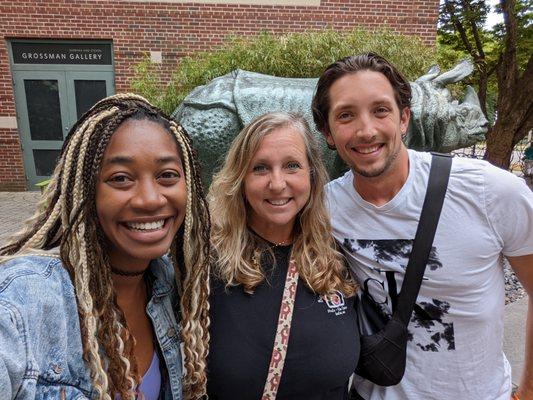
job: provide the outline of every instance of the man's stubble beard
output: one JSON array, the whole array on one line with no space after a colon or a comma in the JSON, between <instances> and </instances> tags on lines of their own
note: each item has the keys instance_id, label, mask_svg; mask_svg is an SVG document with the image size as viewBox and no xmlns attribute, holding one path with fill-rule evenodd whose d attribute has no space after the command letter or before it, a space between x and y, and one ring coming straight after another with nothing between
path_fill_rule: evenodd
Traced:
<instances>
[{"instance_id":1,"label":"man's stubble beard","mask_svg":"<svg viewBox=\"0 0 533 400\"><path fill-rule=\"evenodd\" d=\"M375 178L381 175L387 171L394 163L400 153L402 145L400 144L395 152L393 153L387 158L385 163L382 168L374 171L367 171L359 169L353 165L351 168L352 172L357 175L367 178Z\"/></svg>"}]
</instances>

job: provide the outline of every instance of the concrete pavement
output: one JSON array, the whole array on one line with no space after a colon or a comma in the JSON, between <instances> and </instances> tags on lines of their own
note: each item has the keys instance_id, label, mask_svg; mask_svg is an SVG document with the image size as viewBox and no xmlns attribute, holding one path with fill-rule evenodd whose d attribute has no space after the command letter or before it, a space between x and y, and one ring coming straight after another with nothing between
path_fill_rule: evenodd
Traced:
<instances>
[{"instance_id":1,"label":"concrete pavement","mask_svg":"<svg viewBox=\"0 0 533 400\"><path fill-rule=\"evenodd\" d=\"M34 212L40 196L40 192L0 192L0 219L1 223L0 234L0 247L13 234L19 231L23 226L23 222L28 218L32 216Z\"/></svg>"},{"instance_id":2,"label":"concrete pavement","mask_svg":"<svg viewBox=\"0 0 533 400\"><path fill-rule=\"evenodd\" d=\"M512 379L515 384L518 385L524 366L525 350L525 326L528 302L528 296L507 305L505 309L504 324L504 344L503 342L504 351L512 367Z\"/></svg>"},{"instance_id":3,"label":"concrete pavement","mask_svg":"<svg viewBox=\"0 0 533 400\"><path fill-rule=\"evenodd\" d=\"M525 297L506 306L505 323L504 349L512 367L513 375L513 382L518 383L524 363L525 323L528 299ZM23 222L28 218L32 216L41 193L35 192L0 192L0 219L2 228L0 230L0 245L3 245L9 236L16 232L23 226Z\"/></svg>"}]
</instances>

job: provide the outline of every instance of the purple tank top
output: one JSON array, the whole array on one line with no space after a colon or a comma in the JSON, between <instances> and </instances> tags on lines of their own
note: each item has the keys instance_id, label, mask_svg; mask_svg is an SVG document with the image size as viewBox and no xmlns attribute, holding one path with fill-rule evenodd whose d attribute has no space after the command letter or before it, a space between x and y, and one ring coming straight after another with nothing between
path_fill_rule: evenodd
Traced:
<instances>
[{"instance_id":1,"label":"purple tank top","mask_svg":"<svg viewBox=\"0 0 533 400\"><path fill-rule=\"evenodd\" d=\"M148 369L143 376L140 384L137 389L138 394L142 393L144 397L142 398L145 400L158 400L160 392L161 386L161 375L159 359L157 351L155 351L150 365ZM118 395L116 395L114 400L119 400L122 398ZM142 397L138 395L137 398L139 399Z\"/></svg>"},{"instance_id":2,"label":"purple tank top","mask_svg":"<svg viewBox=\"0 0 533 400\"><path fill-rule=\"evenodd\" d=\"M140 384L138 388L138 392L143 393L145 400L157 400L159 397L161 386L161 375L159 359L157 352L158 351L154 351L153 359L148 369L144 375Z\"/></svg>"}]
</instances>

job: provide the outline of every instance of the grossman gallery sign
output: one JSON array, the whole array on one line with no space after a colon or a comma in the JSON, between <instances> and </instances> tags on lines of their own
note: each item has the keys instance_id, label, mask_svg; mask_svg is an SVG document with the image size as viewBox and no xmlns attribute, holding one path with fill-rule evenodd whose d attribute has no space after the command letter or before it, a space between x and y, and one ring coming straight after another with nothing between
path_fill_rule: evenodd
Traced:
<instances>
[{"instance_id":1,"label":"grossman gallery sign","mask_svg":"<svg viewBox=\"0 0 533 400\"><path fill-rule=\"evenodd\" d=\"M85 43L24 43L12 42L13 59L15 64L67 64L112 65L111 45L102 43L91 44Z\"/></svg>"}]
</instances>

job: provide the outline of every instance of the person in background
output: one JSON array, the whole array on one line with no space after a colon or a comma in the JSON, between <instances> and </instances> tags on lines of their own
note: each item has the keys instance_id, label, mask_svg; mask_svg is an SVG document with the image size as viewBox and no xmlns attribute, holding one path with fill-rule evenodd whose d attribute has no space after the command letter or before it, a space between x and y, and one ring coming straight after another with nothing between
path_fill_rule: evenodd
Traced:
<instances>
[{"instance_id":1,"label":"person in background","mask_svg":"<svg viewBox=\"0 0 533 400\"><path fill-rule=\"evenodd\" d=\"M26 228L1 249L0 278L0 391L2 399L54 398L59 399L197 399L205 392L205 361L208 343L209 216L190 139L183 129L140 96L120 93L100 101L77 122L66 139L55 171L34 216L27 221ZM184 348L185 377L182 379L181 341Z\"/></svg>"},{"instance_id":2,"label":"person in background","mask_svg":"<svg viewBox=\"0 0 533 400\"><path fill-rule=\"evenodd\" d=\"M304 119L296 114L270 113L257 118L242 130L232 144L222 168L215 176L208 196L212 218L212 244L214 256L210 300L210 347L208 361L208 396L212 400L303 399L340 400L348 397L348 380L358 362L359 342L354 305L355 284L350 278L342 257L336 249L325 204L323 186L328 180L314 137ZM289 292L294 293L292 323L281 325L283 316L289 314L283 290L295 275L297 281L289 286ZM284 354L278 349L279 337L285 345Z\"/></svg>"},{"instance_id":3,"label":"person in background","mask_svg":"<svg viewBox=\"0 0 533 400\"><path fill-rule=\"evenodd\" d=\"M397 386L383 387L358 378L355 385L360 395L366 400L435 399L441 400L474 399L508 400L511 396L511 369L502 349L505 286L502 255L506 257L529 295L524 373L515 398L532 400L533 394L533 194L521 179L484 161L454 158L446 195L431 254L408 329L411 337L407 347L407 364L404 377ZM328 184L326 189L334 233L362 287L389 314L402 285L426 190L432 154L408 150L401 140L409 126L411 92L409 83L391 63L376 54L368 53L339 60L329 66L320 77L312 104L313 115L317 128L351 169L344 176Z\"/></svg>"},{"instance_id":4,"label":"person in background","mask_svg":"<svg viewBox=\"0 0 533 400\"><path fill-rule=\"evenodd\" d=\"M524 165L523 171L526 178L533 179L533 140L531 140L528 147L524 150L524 153L522 161L523 161Z\"/></svg>"}]
</instances>

